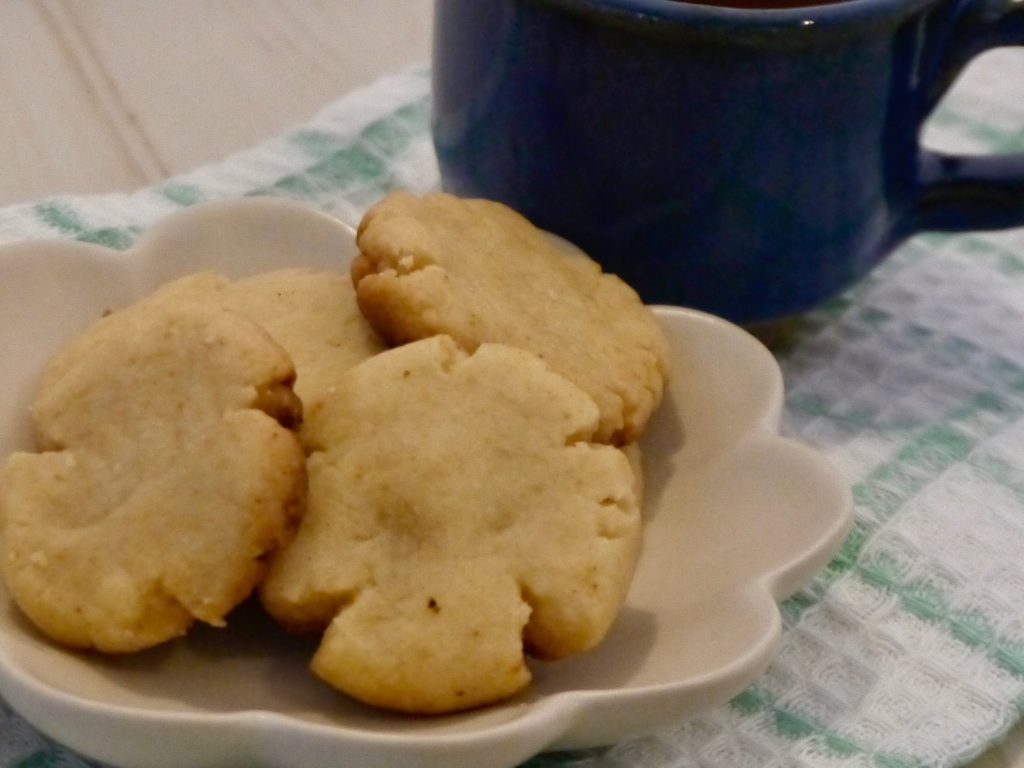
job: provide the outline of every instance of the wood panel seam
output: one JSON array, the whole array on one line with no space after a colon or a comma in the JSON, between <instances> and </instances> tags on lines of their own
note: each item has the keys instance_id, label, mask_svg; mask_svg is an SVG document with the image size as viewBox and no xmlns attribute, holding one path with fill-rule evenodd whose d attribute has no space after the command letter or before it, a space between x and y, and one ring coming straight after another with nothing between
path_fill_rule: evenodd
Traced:
<instances>
[{"instance_id":1,"label":"wood panel seam","mask_svg":"<svg viewBox=\"0 0 1024 768\"><path fill-rule=\"evenodd\" d=\"M112 133L123 146L130 161L140 175L148 182L155 182L169 175L166 165L132 109L126 102L115 80L105 68L94 44L65 2L52 1L39 4L40 19L53 30L54 38L65 52L74 72L78 74L86 91L95 98L100 112L111 126Z\"/></svg>"}]
</instances>

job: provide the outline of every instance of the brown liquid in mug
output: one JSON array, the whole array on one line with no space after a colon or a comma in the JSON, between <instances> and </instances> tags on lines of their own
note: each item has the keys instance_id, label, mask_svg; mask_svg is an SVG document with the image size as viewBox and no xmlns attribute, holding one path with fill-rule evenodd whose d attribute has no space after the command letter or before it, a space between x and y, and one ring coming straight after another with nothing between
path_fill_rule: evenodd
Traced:
<instances>
[{"instance_id":1,"label":"brown liquid in mug","mask_svg":"<svg viewBox=\"0 0 1024 768\"><path fill-rule=\"evenodd\" d=\"M848 0L676 0L680 2L684 1L694 4L721 7L745 9L786 9L836 4Z\"/></svg>"}]
</instances>

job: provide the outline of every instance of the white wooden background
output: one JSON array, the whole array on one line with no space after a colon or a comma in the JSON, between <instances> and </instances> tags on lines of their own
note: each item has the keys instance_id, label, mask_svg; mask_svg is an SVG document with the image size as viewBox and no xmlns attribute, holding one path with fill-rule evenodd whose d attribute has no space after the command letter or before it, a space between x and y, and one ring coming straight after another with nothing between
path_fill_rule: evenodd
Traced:
<instances>
[{"instance_id":1,"label":"white wooden background","mask_svg":"<svg viewBox=\"0 0 1024 768\"><path fill-rule=\"evenodd\" d=\"M84 193L129 190L196 167L251 146L312 115L322 105L379 76L430 56L431 3L425 0L0 0L0 204L58 193Z\"/></svg>"},{"instance_id":2,"label":"white wooden background","mask_svg":"<svg viewBox=\"0 0 1024 768\"><path fill-rule=\"evenodd\" d=\"M318 109L344 93L429 56L432 7L429 0L0 0L0 205L56 194L128 191L217 160L277 135L282 129L311 117ZM1024 768L1024 727L1018 727L1004 747L991 750L971 768Z\"/></svg>"}]
</instances>

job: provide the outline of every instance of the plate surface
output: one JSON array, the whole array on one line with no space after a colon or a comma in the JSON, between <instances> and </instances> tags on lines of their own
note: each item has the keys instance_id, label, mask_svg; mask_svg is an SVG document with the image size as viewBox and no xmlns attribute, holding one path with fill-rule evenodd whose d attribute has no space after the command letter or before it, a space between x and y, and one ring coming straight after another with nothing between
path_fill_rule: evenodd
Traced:
<instances>
[{"instance_id":1,"label":"plate surface","mask_svg":"<svg viewBox=\"0 0 1024 768\"><path fill-rule=\"evenodd\" d=\"M769 663L781 633L777 601L792 593L828 561L844 537L851 518L850 492L835 471L810 449L777 435L783 395L781 373L769 352L745 332L715 317L679 308L654 308L669 339L674 367L669 393L643 440L646 474L644 549L626 607L600 647L575 659L532 665L536 680L525 693L505 703L453 716L414 719L361 706L316 680L305 668L316 641L284 636L251 601L236 611L223 631L199 626L186 638L134 656L106 658L63 650L44 639L22 618L0 586L0 694L45 733L88 756L122 766L166 768L257 764L277 768L356 765L365 768L512 766L543 750L606 744L653 730L688 714L725 702L749 684ZM234 277L292 265L345 269L355 250L351 228L323 214L286 201L250 199L200 205L173 215L148 230L127 253L74 242L30 242L0 249L0 456L32 446L27 412L37 373L55 348L110 308L123 306L167 279L210 268Z\"/></svg>"}]
</instances>

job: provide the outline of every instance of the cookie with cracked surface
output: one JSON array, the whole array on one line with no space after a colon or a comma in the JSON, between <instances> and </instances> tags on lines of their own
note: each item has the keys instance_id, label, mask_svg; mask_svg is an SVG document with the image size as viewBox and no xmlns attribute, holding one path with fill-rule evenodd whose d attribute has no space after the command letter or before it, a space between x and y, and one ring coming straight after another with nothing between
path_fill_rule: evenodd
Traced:
<instances>
[{"instance_id":1,"label":"cookie with cracked surface","mask_svg":"<svg viewBox=\"0 0 1024 768\"><path fill-rule=\"evenodd\" d=\"M469 351L486 342L498 342L533 352L584 390L596 401L601 412L597 440L622 444L636 439L661 401L669 368L667 344L654 316L628 285L614 275L603 273L597 263L582 253L568 250L516 212L499 203L438 193L418 197L406 192L394 192L371 208L360 223L357 241L360 252L352 268L359 306L377 332L394 345L438 334L448 334Z\"/></svg>"},{"instance_id":2,"label":"cookie with cracked surface","mask_svg":"<svg viewBox=\"0 0 1024 768\"><path fill-rule=\"evenodd\" d=\"M435 336L382 353L350 370L322 406L307 412L306 436L314 452L309 456L310 504L295 539L275 555L260 595L270 613L293 630L325 631L311 667L323 679L359 699L378 706L415 713L442 713L483 705L515 694L531 680L524 652L556 659L591 648L605 635L621 607L636 564L640 535L639 487L627 456L616 447L591 442L600 420L592 398L527 351L496 344L482 344L470 356L448 337Z\"/></svg>"},{"instance_id":3,"label":"cookie with cracked surface","mask_svg":"<svg viewBox=\"0 0 1024 768\"><path fill-rule=\"evenodd\" d=\"M228 612L251 593L266 571L265 557L292 535L305 498L305 457L294 433L285 426L299 421L301 408L291 386L295 371L286 352L257 324L211 303L183 301L177 286L103 318L54 357L42 375L32 408L39 452L18 452L9 456L0 488L0 522L3 534L3 575L14 601L42 632L67 645L109 652L139 651L183 634L197 620L221 626Z\"/></svg>"},{"instance_id":4,"label":"cookie with cracked surface","mask_svg":"<svg viewBox=\"0 0 1024 768\"><path fill-rule=\"evenodd\" d=\"M263 273L228 283L223 290L228 307L259 323L290 354L297 372L295 390L306 408L315 407L346 369L386 349L385 344L374 332L358 309L355 293L350 277L339 271L292 268Z\"/></svg>"},{"instance_id":5,"label":"cookie with cracked surface","mask_svg":"<svg viewBox=\"0 0 1024 768\"><path fill-rule=\"evenodd\" d=\"M287 268L257 274L233 280L213 271L192 274L166 284L159 289L159 294L185 301L206 301L218 304L258 323L289 353L296 371L294 389L306 409L315 406L344 371L361 361L387 348L360 312L350 277L345 272L310 268Z\"/></svg>"}]
</instances>

